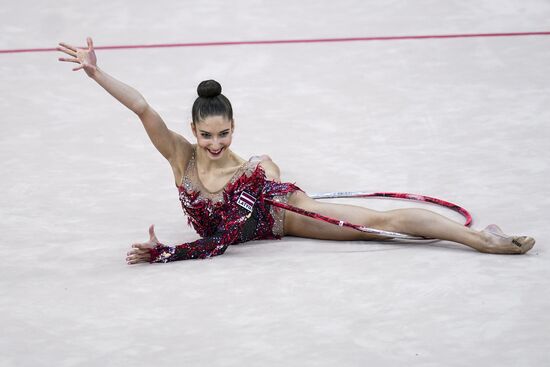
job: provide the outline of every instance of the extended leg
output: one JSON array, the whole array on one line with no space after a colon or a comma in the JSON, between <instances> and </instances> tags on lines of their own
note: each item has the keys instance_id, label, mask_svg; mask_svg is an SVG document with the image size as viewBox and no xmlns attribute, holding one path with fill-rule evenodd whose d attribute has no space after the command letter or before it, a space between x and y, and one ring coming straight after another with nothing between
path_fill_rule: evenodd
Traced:
<instances>
[{"instance_id":1,"label":"extended leg","mask_svg":"<svg viewBox=\"0 0 550 367\"><path fill-rule=\"evenodd\" d=\"M319 202L310 198L305 193L297 192L291 196L289 203L300 208L343 220L373 228L457 242L468 246L482 252L495 253L526 253L534 244L534 239L527 237L518 237L514 238L505 236L498 237L485 230L479 231L466 227L434 212L422 209L400 209L381 212L353 205L334 204ZM350 228L341 227L287 211L285 218L285 234L303 237L337 240L380 239L375 236L360 232ZM518 241L521 246L514 244L513 240Z\"/></svg>"},{"instance_id":2,"label":"extended leg","mask_svg":"<svg viewBox=\"0 0 550 367\"><path fill-rule=\"evenodd\" d=\"M423 209L398 209L386 212L390 217L389 221L396 232L399 232L461 243L482 252L493 253L524 253L531 249L535 243L534 239L527 237L509 237L500 232L500 235L496 235L487 230L479 231L466 227L443 216L431 211Z\"/></svg>"}]
</instances>

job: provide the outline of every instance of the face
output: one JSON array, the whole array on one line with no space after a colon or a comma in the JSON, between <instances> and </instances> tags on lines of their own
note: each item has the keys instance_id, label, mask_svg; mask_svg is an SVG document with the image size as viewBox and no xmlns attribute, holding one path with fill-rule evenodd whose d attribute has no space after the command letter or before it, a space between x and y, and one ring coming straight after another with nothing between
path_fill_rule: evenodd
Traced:
<instances>
[{"instance_id":1,"label":"face","mask_svg":"<svg viewBox=\"0 0 550 367\"><path fill-rule=\"evenodd\" d=\"M195 137L197 138L197 144L199 149L203 149L206 154L210 159L217 160L223 157L231 143L232 139L232 134L234 130L234 125L232 121L223 116L209 116L197 123L198 124L191 123L191 128Z\"/></svg>"}]
</instances>

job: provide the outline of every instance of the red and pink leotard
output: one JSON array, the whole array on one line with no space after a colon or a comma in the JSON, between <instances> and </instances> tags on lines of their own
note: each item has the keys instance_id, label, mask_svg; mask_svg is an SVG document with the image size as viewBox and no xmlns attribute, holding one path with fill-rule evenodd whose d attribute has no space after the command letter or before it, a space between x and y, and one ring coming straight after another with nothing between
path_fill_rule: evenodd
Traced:
<instances>
[{"instance_id":1,"label":"red and pink leotard","mask_svg":"<svg viewBox=\"0 0 550 367\"><path fill-rule=\"evenodd\" d=\"M257 156L253 157L241 165L227 184L222 190L214 193L210 192L201 184L196 166L194 150L183 175L181 185L177 186L182 207L188 217L188 221L202 238L192 242L178 245L172 247L160 244L150 250L151 256L150 262L167 262L190 259L210 257L223 254L228 246L253 240L268 239L280 239L284 234L283 229L285 210L267 203L264 199L269 199L279 202L286 203L291 193L297 190L304 191L292 183L280 183L267 179ZM245 205L238 205L244 201Z\"/></svg>"}]
</instances>

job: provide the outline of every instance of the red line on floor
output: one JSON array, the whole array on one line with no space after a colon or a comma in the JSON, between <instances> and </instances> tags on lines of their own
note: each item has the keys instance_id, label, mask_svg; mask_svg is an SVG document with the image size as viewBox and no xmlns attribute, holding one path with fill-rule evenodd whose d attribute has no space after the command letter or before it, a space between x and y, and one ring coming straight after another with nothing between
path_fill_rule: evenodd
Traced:
<instances>
[{"instance_id":1,"label":"red line on floor","mask_svg":"<svg viewBox=\"0 0 550 367\"><path fill-rule=\"evenodd\" d=\"M189 47L220 46L249 45L284 44L301 43L317 43L340 42L367 41L384 41L407 40L436 39L465 38L509 37L528 36L549 36L550 32L515 32L513 33L490 33L468 34L429 35L397 36L366 37L344 38L301 39L289 40L269 40L247 41L202 42L192 43L149 44L137 45L125 45L103 46L94 47L97 50L135 49L152 48ZM39 52L49 52L56 51L56 48L32 48L28 49L14 49L0 50L0 54Z\"/></svg>"}]
</instances>

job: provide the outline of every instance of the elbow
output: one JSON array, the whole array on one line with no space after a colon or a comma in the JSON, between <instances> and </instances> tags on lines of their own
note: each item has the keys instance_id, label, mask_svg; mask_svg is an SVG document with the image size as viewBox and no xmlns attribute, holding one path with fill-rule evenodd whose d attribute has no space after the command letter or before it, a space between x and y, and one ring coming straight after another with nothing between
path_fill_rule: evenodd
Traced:
<instances>
[{"instance_id":1,"label":"elbow","mask_svg":"<svg viewBox=\"0 0 550 367\"><path fill-rule=\"evenodd\" d=\"M131 109L136 115L140 117L144 115L148 109L149 108L149 104L147 102L144 98L140 98L138 101L134 102L131 108Z\"/></svg>"}]
</instances>

